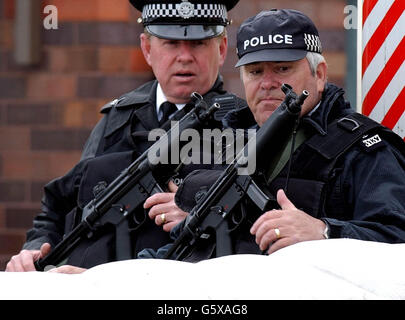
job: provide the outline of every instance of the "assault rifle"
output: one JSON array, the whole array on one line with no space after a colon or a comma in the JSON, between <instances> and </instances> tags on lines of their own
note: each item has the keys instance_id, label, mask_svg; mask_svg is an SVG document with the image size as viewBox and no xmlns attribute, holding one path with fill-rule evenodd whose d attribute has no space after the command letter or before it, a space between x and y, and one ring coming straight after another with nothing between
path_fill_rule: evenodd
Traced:
<instances>
[{"instance_id":1,"label":"assault rifle","mask_svg":"<svg viewBox=\"0 0 405 320\"><path fill-rule=\"evenodd\" d=\"M66 259L77 246L85 239L93 237L94 231L107 224L112 224L118 229L123 225L122 232L117 232L117 244L123 245L121 250L126 250L130 247L129 238L121 233L128 233L127 222L128 217L135 214L135 210L144 203L147 198L156 193L163 192L163 184L176 173L180 163L161 163L161 159L171 159L171 150L181 150L181 145L186 142L181 142L180 136L184 129L200 129L221 106L215 102L210 108L199 93L195 92L190 97L195 107L189 112L147 150L133 162L114 180L82 209L82 221L56 245L50 253L43 258L34 262L37 271L43 271L46 266L56 266ZM138 219L134 215L134 220L139 224L133 229L138 229L146 219Z\"/></svg>"},{"instance_id":2,"label":"assault rifle","mask_svg":"<svg viewBox=\"0 0 405 320\"><path fill-rule=\"evenodd\" d=\"M198 242L208 238L214 235L216 242L216 257L233 254L233 247L230 232L236 227L230 228L231 224L240 225L246 217L243 213L236 224L234 215L235 207L246 197L250 198L257 207L263 212L275 207L275 199L268 193L263 191L255 181L265 169L271 154L275 154L283 148L288 140L298 120L302 105L309 94L306 90L298 97L289 85L283 84L282 89L286 96L283 102L271 115L259 130L254 138L250 139L246 145L203 196L202 196L183 223L182 229L175 241L166 253L165 258L170 259L183 260L192 250ZM252 174L239 174L250 161L256 161L256 171ZM244 157L245 153L249 156Z\"/></svg>"}]
</instances>

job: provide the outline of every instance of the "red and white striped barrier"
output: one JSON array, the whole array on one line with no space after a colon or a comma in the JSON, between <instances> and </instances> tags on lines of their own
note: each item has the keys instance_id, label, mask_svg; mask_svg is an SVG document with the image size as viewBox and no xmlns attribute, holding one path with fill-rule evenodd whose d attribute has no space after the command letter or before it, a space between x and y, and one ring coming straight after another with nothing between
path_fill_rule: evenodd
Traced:
<instances>
[{"instance_id":1,"label":"red and white striped barrier","mask_svg":"<svg viewBox=\"0 0 405 320\"><path fill-rule=\"evenodd\" d=\"M358 33L361 38L361 75L361 112L384 125L390 128L405 140L405 27L405 0L359 0L359 9L361 26Z\"/></svg>"}]
</instances>

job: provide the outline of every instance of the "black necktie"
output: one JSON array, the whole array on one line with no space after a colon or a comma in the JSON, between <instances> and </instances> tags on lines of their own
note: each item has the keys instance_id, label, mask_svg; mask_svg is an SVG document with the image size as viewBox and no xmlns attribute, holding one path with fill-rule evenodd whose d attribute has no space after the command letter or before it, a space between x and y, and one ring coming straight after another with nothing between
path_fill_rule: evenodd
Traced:
<instances>
[{"instance_id":1,"label":"black necktie","mask_svg":"<svg viewBox=\"0 0 405 320\"><path fill-rule=\"evenodd\" d=\"M161 105L161 108L163 115L160 121L159 122L160 125L164 124L169 118L170 115L176 111L177 111L177 109L176 105L167 101Z\"/></svg>"}]
</instances>

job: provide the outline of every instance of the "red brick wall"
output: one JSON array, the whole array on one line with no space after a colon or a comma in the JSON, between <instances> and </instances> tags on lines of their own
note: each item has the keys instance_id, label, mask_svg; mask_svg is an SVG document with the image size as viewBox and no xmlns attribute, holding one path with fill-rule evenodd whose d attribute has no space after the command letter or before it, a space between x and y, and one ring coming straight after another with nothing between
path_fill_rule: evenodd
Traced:
<instances>
[{"instance_id":1,"label":"red brick wall","mask_svg":"<svg viewBox=\"0 0 405 320\"><path fill-rule=\"evenodd\" d=\"M39 212L42 187L46 182L67 172L79 159L82 146L90 131L100 117L98 110L105 103L123 93L131 90L152 77L150 69L145 62L139 47L139 35L142 29L136 21L139 15L125 0L44 0L42 5L53 4L58 8L59 30L42 30L41 62L37 66L19 67L13 60L13 26L15 14L15 0L0 0L0 271L4 268L11 255L19 251L24 241L26 230L31 227L33 217ZM329 63L329 77L331 81L343 86L346 67L344 49L343 8L346 0L242 0L230 14L233 22L229 29L229 44L228 59L221 71L228 89L244 97L237 70L233 67L236 62L235 39L237 28L244 19L260 11L274 7L299 9L310 16L319 27L326 57Z\"/></svg>"}]
</instances>

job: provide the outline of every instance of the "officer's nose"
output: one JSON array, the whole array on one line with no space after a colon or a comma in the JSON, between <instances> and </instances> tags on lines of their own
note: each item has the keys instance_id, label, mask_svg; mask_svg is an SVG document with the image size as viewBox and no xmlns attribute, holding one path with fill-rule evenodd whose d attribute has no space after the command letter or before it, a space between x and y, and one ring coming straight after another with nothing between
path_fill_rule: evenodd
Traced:
<instances>
[{"instance_id":1,"label":"officer's nose","mask_svg":"<svg viewBox=\"0 0 405 320\"><path fill-rule=\"evenodd\" d=\"M183 63L192 61L193 59L193 49L190 43L190 41L182 41L178 48L179 50L177 57L177 59L178 61Z\"/></svg>"},{"instance_id":2,"label":"officer's nose","mask_svg":"<svg viewBox=\"0 0 405 320\"><path fill-rule=\"evenodd\" d=\"M282 84L273 73L269 72L264 72L263 76L261 80L261 84L260 85L262 90L270 90L278 88L280 88Z\"/></svg>"}]
</instances>

